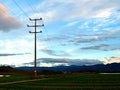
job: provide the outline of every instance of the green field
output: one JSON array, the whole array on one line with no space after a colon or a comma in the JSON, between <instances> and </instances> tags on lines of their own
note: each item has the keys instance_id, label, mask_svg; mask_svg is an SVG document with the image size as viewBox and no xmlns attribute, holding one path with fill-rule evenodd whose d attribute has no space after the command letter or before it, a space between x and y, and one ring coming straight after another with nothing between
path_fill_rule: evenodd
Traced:
<instances>
[{"instance_id":1,"label":"green field","mask_svg":"<svg viewBox=\"0 0 120 90\"><path fill-rule=\"evenodd\" d=\"M63 74L59 75L46 75L42 76L41 80L26 82L18 83L14 84L0 85L0 90L119 90L120 88L120 74ZM13 76L15 77L8 77L7 80L11 81L15 80L19 80L21 78L21 80L26 79L24 78L28 79L32 77L19 76ZM0 82L4 82L2 81L6 79L4 77L4 79L0 78ZM11 80L9 79L12 78ZM19 77L19 79L17 78Z\"/></svg>"}]
</instances>

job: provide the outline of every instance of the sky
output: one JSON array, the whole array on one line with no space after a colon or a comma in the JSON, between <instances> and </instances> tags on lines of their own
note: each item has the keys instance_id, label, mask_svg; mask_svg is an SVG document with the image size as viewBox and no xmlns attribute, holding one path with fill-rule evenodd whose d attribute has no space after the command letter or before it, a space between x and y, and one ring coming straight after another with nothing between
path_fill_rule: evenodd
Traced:
<instances>
[{"instance_id":1,"label":"sky","mask_svg":"<svg viewBox=\"0 0 120 90\"><path fill-rule=\"evenodd\" d=\"M44 24L44 27L38 27L36 31L43 31L37 34L37 66L50 66L67 65L65 66L74 65L91 65L104 63L106 64L115 62L120 63L120 6L120 0L0 0L0 64L3 65L27 66L33 66L34 56L34 34L29 33L29 31L34 31L34 27L27 27L27 25L34 25L34 21L30 21L29 18L36 19L42 18L42 20L38 21L37 24L40 25Z\"/></svg>"}]
</instances>

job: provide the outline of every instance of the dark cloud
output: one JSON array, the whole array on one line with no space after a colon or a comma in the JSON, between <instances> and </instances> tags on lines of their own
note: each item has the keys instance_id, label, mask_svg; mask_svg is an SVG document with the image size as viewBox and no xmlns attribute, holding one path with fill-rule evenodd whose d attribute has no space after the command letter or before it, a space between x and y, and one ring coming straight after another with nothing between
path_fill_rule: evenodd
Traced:
<instances>
[{"instance_id":1,"label":"dark cloud","mask_svg":"<svg viewBox=\"0 0 120 90\"><path fill-rule=\"evenodd\" d=\"M114 39L117 39L118 37L114 35L106 34L94 34L96 35L92 35L80 36L76 36L76 38L74 38L74 39L69 41L69 42L73 42L75 44L86 43L97 42L106 41Z\"/></svg>"},{"instance_id":2,"label":"dark cloud","mask_svg":"<svg viewBox=\"0 0 120 90\"><path fill-rule=\"evenodd\" d=\"M48 63L52 64L57 63L63 64L68 63L65 59L53 58L40 58L38 59L37 60L37 66L41 65L39 64L41 63L45 63L50 64ZM34 62L28 62L30 63L26 63L22 64L26 66L27 65L34 65Z\"/></svg>"},{"instance_id":3,"label":"dark cloud","mask_svg":"<svg viewBox=\"0 0 120 90\"><path fill-rule=\"evenodd\" d=\"M99 44L101 45L91 46L80 48L83 50L101 50L106 51L108 49L106 48L110 46L106 44Z\"/></svg>"},{"instance_id":4,"label":"dark cloud","mask_svg":"<svg viewBox=\"0 0 120 90\"><path fill-rule=\"evenodd\" d=\"M99 60L95 59L69 59L65 58L67 59L63 58L62 59L58 58L40 58L38 59L37 60L37 64L40 65L40 63L49 63L47 64L51 63L49 64L59 63L63 63L65 66L65 64L70 65L80 65L78 66L87 65L91 65L100 64L104 63ZM29 63L25 63L22 65L34 65L34 62L30 62Z\"/></svg>"},{"instance_id":5,"label":"dark cloud","mask_svg":"<svg viewBox=\"0 0 120 90\"><path fill-rule=\"evenodd\" d=\"M69 59L68 63L69 62L68 64L71 65L81 65L79 66L85 65L89 65L102 64L102 62L100 60L96 59Z\"/></svg>"},{"instance_id":6,"label":"dark cloud","mask_svg":"<svg viewBox=\"0 0 120 90\"><path fill-rule=\"evenodd\" d=\"M5 31L5 32L9 31L13 29L17 29L21 27L22 27L22 23L19 21L18 20L18 19L14 17L9 15L9 9L4 6L5 5L0 4L0 31Z\"/></svg>"},{"instance_id":7,"label":"dark cloud","mask_svg":"<svg viewBox=\"0 0 120 90\"><path fill-rule=\"evenodd\" d=\"M120 30L112 30L108 32L109 31L107 31L99 33L94 32L93 34L83 34L85 33L81 34L75 34L71 33L66 35L62 35L54 36L55 37L52 36L45 39L44 37L43 41L47 41L50 42L48 41L52 42L50 41L57 42L61 45L63 46L72 45L77 45L87 43L102 42L112 40L116 40L120 39L119 32L120 34Z\"/></svg>"},{"instance_id":8,"label":"dark cloud","mask_svg":"<svg viewBox=\"0 0 120 90\"><path fill-rule=\"evenodd\" d=\"M116 44L111 45L107 44L99 44L101 45L97 45L85 47L80 48L80 49L85 50L99 50L106 51L119 50L120 49L119 44L115 45Z\"/></svg>"},{"instance_id":9,"label":"dark cloud","mask_svg":"<svg viewBox=\"0 0 120 90\"><path fill-rule=\"evenodd\" d=\"M20 55L31 54L29 53L19 53L13 54L15 53L9 54L5 53L7 54L3 53L5 54L0 54L0 56L13 56Z\"/></svg>"},{"instance_id":10,"label":"dark cloud","mask_svg":"<svg viewBox=\"0 0 120 90\"><path fill-rule=\"evenodd\" d=\"M48 38L44 38L43 40L48 41L55 41L68 39L70 37L63 35L60 35L56 36L49 36Z\"/></svg>"},{"instance_id":11,"label":"dark cloud","mask_svg":"<svg viewBox=\"0 0 120 90\"><path fill-rule=\"evenodd\" d=\"M49 63L66 63L68 62L64 59L54 58L55 59L51 58L42 58L38 59L38 63L40 60L40 62Z\"/></svg>"},{"instance_id":12,"label":"dark cloud","mask_svg":"<svg viewBox=\"0 0 120 90\"><path fill-rule=\"evenodd\" d=\"M49 55L56 55L54 51L52 50L46 50L45 49L41 50L41 51Z\"/></svg>"},{"instance_id":13,"label":"dark cloud","mask_svg":"<svg viewBox=\"0 0 120 90\"><path fill-rule=\"evenodd\" d=\"M63 51L58 51L45 49L41 49L43 50L39 50L49 55L54 56L71 56L69 54Z\"/></svg>"},{"instance_id":14,"label":"dark cloud","mask_svg":"<svg viewBox=\"0 0 120 90\"><path fill-rule=\"evenodd\" d=\"M68 41L66 40L69 44L76 45L87 43L101 42L113 40L119 40L120 38L119 34L120 32L119 28L118 30L105 31L105 32L98 33L94 32L93 34L76 34L69 39Z\"/></svg>"}]
</instances>

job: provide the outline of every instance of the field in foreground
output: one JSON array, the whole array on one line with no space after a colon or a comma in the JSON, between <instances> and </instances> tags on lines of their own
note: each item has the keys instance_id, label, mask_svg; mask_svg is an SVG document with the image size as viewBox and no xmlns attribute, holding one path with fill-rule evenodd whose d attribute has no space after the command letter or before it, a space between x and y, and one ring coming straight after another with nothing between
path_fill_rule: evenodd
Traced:
<instances>
[{"instance_id":1,"label":"field in foreground","mask_svg":"<svg viewBox=\"0 0 120 90\"><path fill-rule=\"evenodd\" d=\"M89 90L87 89L92 90L119 90L120 88L120 74L66 74L62 75L47 75L43 77L47 77L45 79L34 81L25 82L13 84L4 85L0 85L0 90ZM2 79L3 78L0 78L0 82ZM6 78L9 79L9 78L10 77Z\"/></svg>"}]
</instances>

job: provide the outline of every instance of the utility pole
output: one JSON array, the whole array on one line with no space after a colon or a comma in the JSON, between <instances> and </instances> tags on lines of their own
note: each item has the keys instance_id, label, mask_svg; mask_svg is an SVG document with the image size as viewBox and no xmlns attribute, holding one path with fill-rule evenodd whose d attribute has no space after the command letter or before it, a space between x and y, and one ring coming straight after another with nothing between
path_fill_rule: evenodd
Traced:
<instances>
[{"instance_id":1,"label":"utility pole","mask_svg":"<svg viewBox=\"0 0 120 90\"><path fill-rule=\"evenodd\" d=\"M37 69L36 65L37 57L37 39L36 41L37 37L37 33L42 33L42 31L37 31L37 27L41 27L45 25L44 24L40 25L37 25L37 21L39 21L43 19L41 18L37 19L33 19L29 18L30 21L34 21L36 23L33 25L27 25L27 27L34 27L35 30L33 31L35 32L29 31L29 33L34 33L34 78L37 78Z\"/></svg>"}]
</instances>

